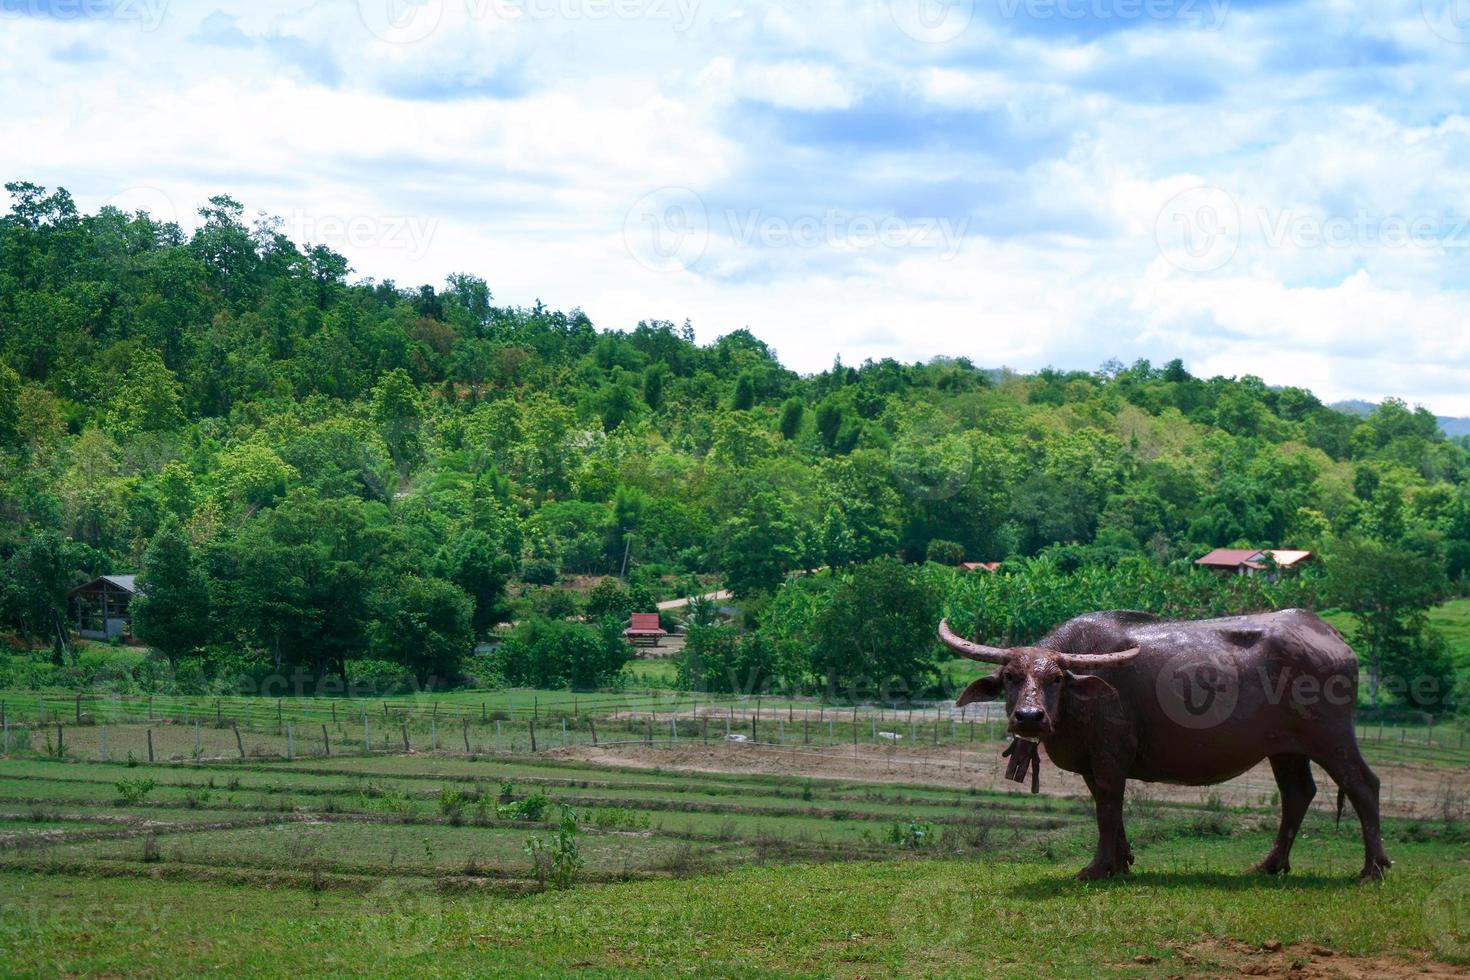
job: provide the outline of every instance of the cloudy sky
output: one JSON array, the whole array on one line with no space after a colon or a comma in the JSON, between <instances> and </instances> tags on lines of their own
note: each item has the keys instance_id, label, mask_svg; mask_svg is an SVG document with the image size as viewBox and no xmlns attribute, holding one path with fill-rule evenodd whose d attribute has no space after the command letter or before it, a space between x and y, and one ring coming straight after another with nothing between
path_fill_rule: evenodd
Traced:
<instances>
[{"instance_id":1,"label":"cloudy sky","mask_svg":"<svg viewBox=\"0 0 1470 980\"><path fill-rule=\"evenodd\" d=\"M801 371L875 357L968 356L984 366L1094 368L1109 358L1183 359L1196 374L1256 374L1275 384L1305 384L1327 398L1402 396L1448 415L1470 413L1470 0L797 0L791 3L663 0L0 0L0 175L70 189L87 210L109 202L194 224L196 207L220 192L279 218L297 241L325 242L348 256L358 275L417 285L463 270L485 276L500 302L584 308L600 327L630 328L640 319L692 320L702 341L747 326Z\"/></svg>"}]
</instances>

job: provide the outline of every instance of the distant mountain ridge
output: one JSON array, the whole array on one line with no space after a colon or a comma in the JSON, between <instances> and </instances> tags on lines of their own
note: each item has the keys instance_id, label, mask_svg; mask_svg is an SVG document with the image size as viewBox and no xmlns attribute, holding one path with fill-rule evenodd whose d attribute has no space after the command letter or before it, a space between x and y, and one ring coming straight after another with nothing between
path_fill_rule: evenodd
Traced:
<instances>
[{"instance_id":1,"label":"distant mountain ridge","mask_svg":"<svg viewBox=\"0 0 1470 980\"><path fill-rule=\"evenodd\" d=\"M1470 435L1470 418L1435 416L1442 431L1451 438ZM1364 400L1356 399L1333 403L1330 407L1352 415L1365 416L1371 413L1378 405Z\"/></svg>"}]
</instances>

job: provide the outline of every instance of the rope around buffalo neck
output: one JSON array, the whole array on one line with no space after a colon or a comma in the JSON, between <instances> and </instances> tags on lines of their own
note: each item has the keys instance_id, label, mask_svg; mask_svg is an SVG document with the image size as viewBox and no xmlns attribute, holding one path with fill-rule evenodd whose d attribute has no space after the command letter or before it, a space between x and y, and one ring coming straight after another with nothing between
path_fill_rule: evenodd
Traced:
<instances>
[{"instance_id":1,"label":"rope around buffalo neck","mask_svg":"<svg viewBox=\"0 0 1470 980\"><path fill-rule=\"evenodd\" d=\"M1039 794L1039 774L1040 764L1038 740L1016 736L1002 754L1002 758L1009 758L1006 774L1006 779L1020 783L1025 782L1028 769L1030 770L1032 794Z\"/></svg>"}]
</instances>

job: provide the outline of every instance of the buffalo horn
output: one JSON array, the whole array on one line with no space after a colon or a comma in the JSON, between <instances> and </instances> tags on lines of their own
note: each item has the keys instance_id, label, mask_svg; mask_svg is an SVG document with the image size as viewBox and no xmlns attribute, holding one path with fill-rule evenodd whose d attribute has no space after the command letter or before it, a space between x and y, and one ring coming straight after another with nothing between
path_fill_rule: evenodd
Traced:
<instances>
[{"instance_id":1,"label":"buffalo horn","mask_svg":"<svg viewBox=\"0 0 1470 980\"><path fill-rule=\"evenodd\" d=\"M964 639L953 633L946 619L940 622L938 629L938 636L945 645L963 657L982 662L997 664L1006 664L1012 655L1002 649L980 645Z\"/></svg>"},{"instance_id":2,"label":"buffalo horn","mask_svg":"<svg viewBox=\"0 0 1470 980\"><path fill-rule=\"evenodd\" d=\"M1127 663L1139 654L1140 648L1135 648L1110 654L1088 655L1060 655L1061 665L1070 670L1088 670L1118 666Z\"/></svg>"}]
</instances>

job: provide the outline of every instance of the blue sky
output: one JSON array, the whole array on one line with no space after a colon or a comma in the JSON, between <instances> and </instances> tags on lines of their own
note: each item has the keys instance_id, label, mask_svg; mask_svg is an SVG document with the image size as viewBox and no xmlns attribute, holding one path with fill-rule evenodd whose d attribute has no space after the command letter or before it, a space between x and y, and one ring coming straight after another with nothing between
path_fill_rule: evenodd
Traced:
<instances>
[{"instance_id":1,"label":"blue sky","mask_svg":"<svg viewBox=\"0 0 1470 980\"><path fill-rule=\"evenodd\" d=\"M779 4L686 0L0 0L0 174L70 188L84 207L143 208L190 226L206 197L223 192L283 220L287 234L343 251L359 275L418 285L464 270L485 276L500 301L583 307L601 327L632 327L640 318L691 319L702 340L748 326L802 371L873 357L967 356L987 366L1094 368L1109 358L1183 359L1198 374L1257 374L1272 383L1306 384L1327 398L1402 396L1446 414L1470 414L1470 0L896 0Z\"/></svg>"}]
</instances>

